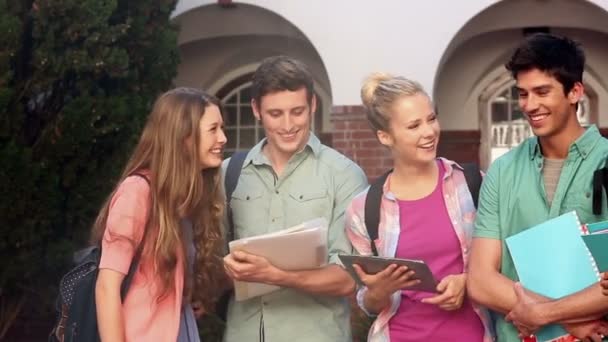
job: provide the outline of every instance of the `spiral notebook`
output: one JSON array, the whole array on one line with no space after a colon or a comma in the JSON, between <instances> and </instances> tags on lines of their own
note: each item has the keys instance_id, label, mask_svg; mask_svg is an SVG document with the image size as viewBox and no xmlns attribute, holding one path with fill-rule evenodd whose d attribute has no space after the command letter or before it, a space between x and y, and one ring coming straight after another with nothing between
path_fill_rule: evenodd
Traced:
<instances>
[{"instance_id":1,"label":"spiral notebook","mask_svg":"<svg viewBox=\"0 0 608 342\"><path fill-rule=\"evenodd\" d=\"M586 227L581 224L576 212L572 211L532 227L506 239L506 243L516 269L519 278L524 287L532 291L554 299L563 297L579 291L599 281L600 275L596 264L581 236L588 234ZM568 334L560 325L549 325L540 330L537 334L538 341L550 341Z\"/></svg>"}]
</instances>

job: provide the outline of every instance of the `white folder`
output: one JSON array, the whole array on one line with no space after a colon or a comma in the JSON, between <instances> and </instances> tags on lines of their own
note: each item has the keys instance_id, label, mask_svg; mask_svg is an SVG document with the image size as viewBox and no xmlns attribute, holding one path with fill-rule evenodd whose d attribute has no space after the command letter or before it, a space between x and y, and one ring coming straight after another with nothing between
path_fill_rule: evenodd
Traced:
<instances>
[{"instance_id":1,"label":"white folder","mask_svg":"<svg viewBox=\"0 0 608 342\"><path fill-rule=\"evenodd\" d=\"M287 229L263 235L235 240L229 243L230 252L239 250L266 258L270 263L279 268L288 271L313 269L323 266L327 263L327 234L328 226L326 218L317 218ZM235 300L240 301L266 294L281 289L277 286L261 283L234 281Z\"/></svg>"}]
</instances>

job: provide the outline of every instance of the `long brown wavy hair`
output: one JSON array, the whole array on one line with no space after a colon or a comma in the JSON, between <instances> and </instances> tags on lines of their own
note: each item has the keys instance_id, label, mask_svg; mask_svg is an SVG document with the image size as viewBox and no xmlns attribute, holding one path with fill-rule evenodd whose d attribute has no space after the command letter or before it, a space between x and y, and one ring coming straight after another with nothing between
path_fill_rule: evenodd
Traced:
<instances>
[{"instance_id":1,"label":"long brown wavy hair","mask_svg":"<svg viewBox=\"0 0 608 342\"><path fill-rule=\"evenodd\" d=\"M183 229L179 226L182 218L191 219L193 226L193 239L196 250L193 273L189 271L186 260L184 267L184 299L200 301L205 309L209 310L219 295L221 285L225 279L222 264L223 241L221 227L224 204L220 167L201 170L198 151L201 139L199 128L199 123L207 107L215 105L221 109L219 100L199 90L190 88L177 88L162 94L156 101L146 123L139 141L120 178L119 185L127 177L139 171L149 172L151 202L150 213L146 228L146 234L143 240L142 260L153 260L153 277L159 277L161 286L157 299L161 299L175 288L174 277L179 253L187 260ZM104 235L110 202L116 192L117 186L104 204L94 224L92 232L92 243L99 243ZM189 139L194 139L190 145L185 142ZM135 248L136 242L130 241Z\"/></svg>"}]
</instances>

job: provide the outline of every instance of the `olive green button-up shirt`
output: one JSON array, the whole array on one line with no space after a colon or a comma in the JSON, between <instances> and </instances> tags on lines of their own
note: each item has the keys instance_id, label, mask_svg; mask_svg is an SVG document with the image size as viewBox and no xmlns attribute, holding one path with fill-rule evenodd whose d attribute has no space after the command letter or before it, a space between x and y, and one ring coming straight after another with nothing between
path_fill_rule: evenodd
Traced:
<instances>
[{"instance_id":1,"label":"olive green button-up shirt","mask_svg":"<svg viewBox=\"0 0 608 342\"><path fill-rule=\"evenodd\" d=\"M325 217L329 223L328 236L328 262L339 264L338 254L351 254L352 247L345 234L344 223L344 213L352 198L367 186L366 176L358 165L336 151L322 144L312 133L306 147L291 158L280 176L276 175L269 161L262 151L265 139L252 148L245 160L237 186L230 200L236 238L244 238L277 231L288 228L317 217ZM240 302L230 301L227 325L224 340L229 342L256 341L282 342L313 341L351 341L349 306L346 298L314 295L286 288L269 294ZM226 160L223 170L228 165Z\"/></svg>"},{"instance_id":2,"label":"olive green button-up shirt","mask_svg":"<svg viewBox=\"0 0 608 342\"><path fill-rule=\"evenodd\" d=\"M494 162L485 177L481 188L474 237L497 239L503 241L502 248L501 273L514 281L518 279L512 259L504 242L506 238L564 213L575 210L583 223L591 223L608 219L605 194L603 197L602 215L594 215L592 211L592 200L593 196L592 183L594 170L604 167L608 156L608 141L602 137L595 126L590 126L570 147L559 178L552 202L547 202L542 172L544 160L536 137L530 138ZM520 342L516 329L504 320L502 315L496 314L497 341Z\"/></svg>"}]
</instances>

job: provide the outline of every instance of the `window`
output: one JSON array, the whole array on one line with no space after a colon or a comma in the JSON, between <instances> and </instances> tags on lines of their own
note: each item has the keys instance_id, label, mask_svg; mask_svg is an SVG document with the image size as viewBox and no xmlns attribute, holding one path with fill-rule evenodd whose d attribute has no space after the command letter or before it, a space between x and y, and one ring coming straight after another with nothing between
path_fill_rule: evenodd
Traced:
<instances>
[{"instance_id":1,"label":"window","mask_svg":"<svg viewBox=\"0 0 608 342\"><path fill-rule=\"evenodd\" d=\"M251 148L264 137L264 132L262 127L258 121L254 117L251 105L251 96L250 92L251 82L247 82L234 89L225 96L222 101L226 114L225 130L228 141L225 148L227 156L231 155L237 151Z\"/></svg>"},{"instance_id":2,"label":"window","mask_svg":"<svg viewBox=\"0 0 608 342\"><path fill-rule=\"evenodd\" d=\"M514 147L520 144L527 138L533 135L532 131L519 106L518 101L518 92L513 81L497 92L497 95L489 100L489 112L491 123L490 145L491 149L491 161L493 161ZM583 126L587 126L591 123L590 119L589 100L585 95L579 103L577 114L579 120Z\"/></svg>"},{"instance_id":3,"label":"window","mask_svg":"<svg viewBox=\"0 0 608 342\"><path fill-rule=\"evenodd\" d=\"M225 147L225 156L228 157L237 151L250 149L262 139L264 138L264 131L262 126L259 121L255 119L251 105L251 74L246 74L230 82L220 90L217 94L223 105L225 112L225 131L228 142ZM323 101L317 94L317 109L312 119L312 126L315 133L321 132Z\"/></svg>"}]
</instances>

